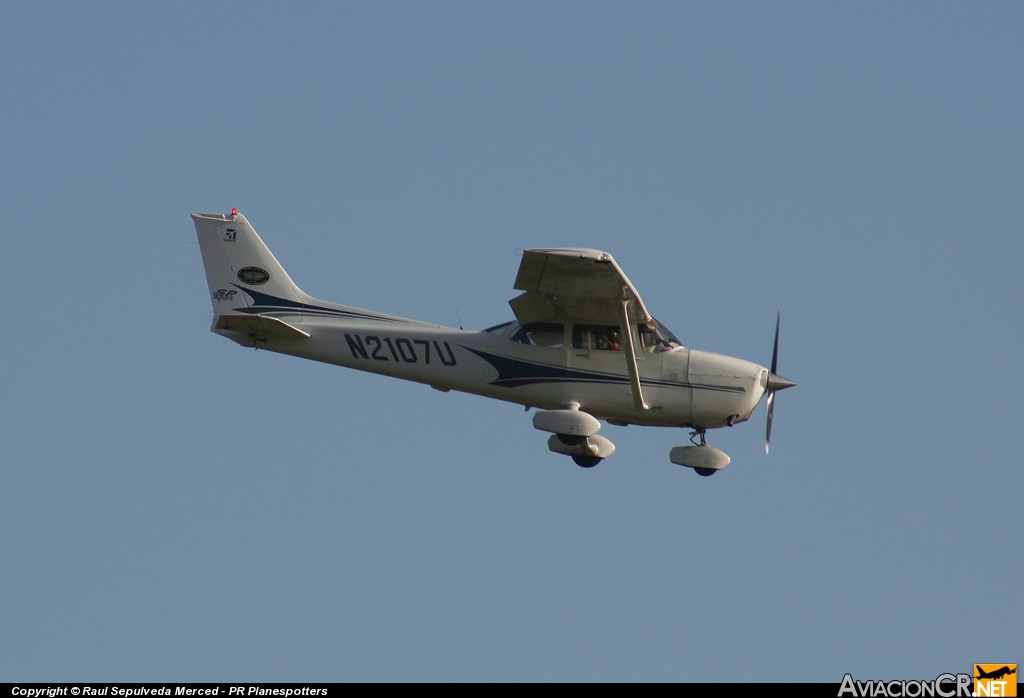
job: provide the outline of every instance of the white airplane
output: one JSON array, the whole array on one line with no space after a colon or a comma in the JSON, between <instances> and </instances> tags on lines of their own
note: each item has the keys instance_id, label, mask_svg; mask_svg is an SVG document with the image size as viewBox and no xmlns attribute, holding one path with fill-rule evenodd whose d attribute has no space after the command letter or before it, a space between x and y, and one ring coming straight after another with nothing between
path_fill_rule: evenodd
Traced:
<instances>
[{"instance_id":1,"label":"white airplane","mask_svg":"<svg viewBox=\"0 0 1024 698\"><path fill-rule=\"evenodd\" d=\"M442 391L456 390L534 407L533 427L549 433L548 449L569 456L581 467L592 467L615 452L613 443L598 433L602 420L614 425L639 425L689 428L691 445L672 448L669 460L707 477L729 465L730 456L706 443L705 431L748 421L763 395L767 395L766 452L770 442L775 393L796 384L776 374L779 324L777 319L771 368L733 357L689 349L651 315L636 290L609 253L590 249L529 249L524 251L513 288L523 292L508 302L516 319L478 332L451 328L325 301L307 295L292 280L243 215L233 208L230 214L193 214L214 311L211 331L247 346L423 383Z\"/></svg>"}]
</instances>

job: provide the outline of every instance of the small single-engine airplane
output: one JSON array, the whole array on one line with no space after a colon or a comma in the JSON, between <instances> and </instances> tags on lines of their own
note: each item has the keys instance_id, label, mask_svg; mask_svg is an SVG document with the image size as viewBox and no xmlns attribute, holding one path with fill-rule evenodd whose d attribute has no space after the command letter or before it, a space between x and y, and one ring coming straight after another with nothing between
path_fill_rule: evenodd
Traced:
<instances>
[{"instance_id":1,"label":"small single-engine airplane","mask_svg":"<svg viewBox=\"0 0 1024 698\"><path fill-rule=\"evenodd\" d=\"M233 209L230 214L193 214L214 311L211 331L247 346L424 383L442 391L457 390L534 407L533 427L549 433L548 449L568 456L585 469L612 455L616 447L599 433L602 419L613 425L673 426L691 429L691 445L672 448L669 460L707 477L729 465L729 455L706 444L705 431L748 421L763 395L767 395L766 452L770 439L775 393L796 384L777 375L778 317L771 369L740 359L686 348L651 315L630 281L609 253L590 249L529 249L524 251L513 288L523 292L509 302L516 319L478 332L450 328L316 299L299 289L242 214Z\"/></svg>"}]
</instances>

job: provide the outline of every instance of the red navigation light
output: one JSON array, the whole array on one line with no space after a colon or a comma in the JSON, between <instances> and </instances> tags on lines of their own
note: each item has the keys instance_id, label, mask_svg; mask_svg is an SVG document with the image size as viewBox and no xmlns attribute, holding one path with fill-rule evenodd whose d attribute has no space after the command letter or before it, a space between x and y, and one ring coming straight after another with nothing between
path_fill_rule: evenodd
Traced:
<instances>
[{"instance_id":1,"label":"red navigation light","mask_svg":"<svg viewBox=\"0 0 1024 698\"><path fill-rule=\"evenodd\" d=\"M231 211L231 215L233 216L237 215L237 210L236 208L232 208Z\"/></svg>"}]
</instances>

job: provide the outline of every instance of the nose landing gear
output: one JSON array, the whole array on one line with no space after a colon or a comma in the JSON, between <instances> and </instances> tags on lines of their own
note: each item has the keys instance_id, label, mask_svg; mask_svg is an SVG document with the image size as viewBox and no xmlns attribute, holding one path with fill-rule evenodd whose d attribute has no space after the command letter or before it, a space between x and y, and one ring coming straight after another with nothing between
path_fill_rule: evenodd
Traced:
<instances>
[{"instance_id":1,"label":"nose landing gear","mask_svg":"<svg viewBox=\"0 0 1024 698\"><path fill-rule=\"evenodd\" d=\"M691 468L699 475L707 477L728 466L731 460L729 456L722 451L707 444L706 439L706 430L702 428L697 428L690 434L690 439L694 446L684 446L673 448L670 454L670 460L674 463L682 466Z\"/></svg>"}]
</instances>

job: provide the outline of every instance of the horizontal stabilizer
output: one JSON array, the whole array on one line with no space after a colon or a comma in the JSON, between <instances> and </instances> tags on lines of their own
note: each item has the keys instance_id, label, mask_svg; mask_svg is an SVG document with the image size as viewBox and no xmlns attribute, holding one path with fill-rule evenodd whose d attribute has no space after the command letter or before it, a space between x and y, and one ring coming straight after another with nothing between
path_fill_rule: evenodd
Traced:
<instances>
[{"instance_id":1,"label":"horizontal stabilizer","mask_svg":"<svg viewBox=\"0 0 1024 698\"><path fill-rule=\"evenodd\" d=\"M310 334L277 318L261 315L250 316L242 315L222 315L217 318L214 328L220 330L227 330L243 332L253 339L265 340L270 338L283 339L302 339L309 338Z\"/></svg>"}]
</instances>

